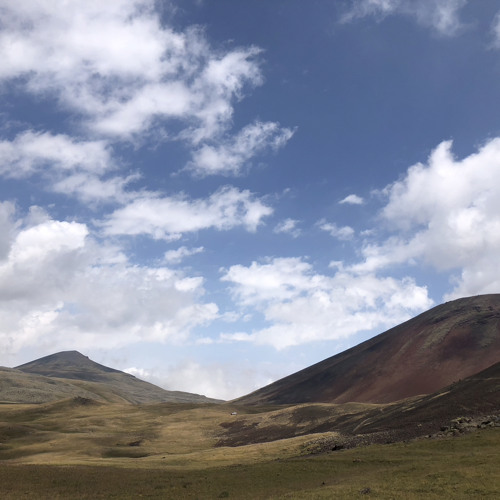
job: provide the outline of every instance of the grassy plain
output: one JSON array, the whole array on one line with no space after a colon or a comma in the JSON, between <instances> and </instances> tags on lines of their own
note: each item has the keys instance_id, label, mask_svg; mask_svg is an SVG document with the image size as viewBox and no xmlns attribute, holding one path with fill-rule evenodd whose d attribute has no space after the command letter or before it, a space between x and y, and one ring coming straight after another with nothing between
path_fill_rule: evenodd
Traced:
<instances>
[{"instance_id":1,"label":"grassy plain","mask_svg":"<svg viewBox=\"0 0 500 500\"><path fill-rule=\"evenodd\" d=\"M463 436L438 439L423 439L406 443L376 445L316 454L316 444L322 440L335 438L335 432L316 433L237 447L217 446L227 424L241 420L256 427L268 426L294 412L285 408L237 408L238 416L229 415L234 408L226 405L158 404L140 406L96 403L88 400L68 400L44 405L0 405L0 499L34 498L38 499L165 498L318 499L324 498L443 499L500 498L500 428L483 429Z\"/></svg>"}]
</instances>

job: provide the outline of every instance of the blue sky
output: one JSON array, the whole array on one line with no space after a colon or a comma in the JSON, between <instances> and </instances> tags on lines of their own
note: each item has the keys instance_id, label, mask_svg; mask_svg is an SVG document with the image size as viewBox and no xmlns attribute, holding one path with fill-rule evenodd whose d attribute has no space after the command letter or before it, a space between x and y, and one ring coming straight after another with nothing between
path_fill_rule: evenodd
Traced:
<instances>
[{"instance_id":1,"label":"blue sky","mask_svg":"<svg viewBox=\"0 0 500 500\"><path fill-rule=\"evenodd\" d=\"M77 349L97 361L124 370L169 389L184 390L230 400L356 344L448 299L500 291L498 252L500 241L500 6L494 0L368 0L178 1L117 0L113 1L6 1L0 6L0 87L1 91L0 176L0 365L13 366L56 351Z\"/></svg>"}]
</instances>

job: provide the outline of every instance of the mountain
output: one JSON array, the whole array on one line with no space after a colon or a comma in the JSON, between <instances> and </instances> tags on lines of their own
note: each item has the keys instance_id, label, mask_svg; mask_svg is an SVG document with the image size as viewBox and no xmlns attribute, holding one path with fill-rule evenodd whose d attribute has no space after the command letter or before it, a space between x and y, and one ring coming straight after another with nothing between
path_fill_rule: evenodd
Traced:
<instances>
[{"instance_id":1,"label":"mountain","mask_svg":"<svg viewBox=\"0 0 500 500\"><path fill-rule=\"evenodd\" d=\"M237 400L240 404L295 404L313 402L339 403L352 402L375 403L387 403L418 395L433 393L452 383L480 372L500 361L500 293L459 299L443 304L350 349L275 382Z\"/></svg>"},{"instance_id":2,"label":"mountain","mask_svg":"<svg viewBox=\"0 0 500 500\"><path fill-rule=\"evenodd\" d=\"M14 402L37 403L53 401L69 397L82 397L104 401L115 402L126 402L136 404L158 402L172 402L195 403L219 402L204 396L178 391L168 391L123 372L97 363L76 351L64 351L41 358L19 366L14 369L0 368L0 402Z\"/></svg>"},{"instance_id":3,"label":"mountain","mask_svg":"<svg viewBox=\"0 0 500 500\"><path fill-rule=\"evenodd\" d=\"M496 415L500 418L500 361L482 371L439 390L435 393L388 405L384 411L379 413L371 419L367 419L351 431L368 433L399 430L402 434L407 433L422 434L428 429L435 432L437 422L443 424L450 420L466 416L470 418L481 417L488 415Z\"/></svg>"},{"instance_id":4,"label":"mountain","mask_svg":"<svg viewBox=\"0 0 500 500\"><path fill-rule=\"evenodd\" d=\"M218 446L241 446L306 435L333 431L332 438L322 438L319 442L319 452L376 443L398 442L421 437L440 437L444 435L454 435L473 430L483 426L500 427L500 362L472 376L450 385L433 394L413 397L388 404L346 403L342 404L310 403L275 408L263 418L258 415L248 415L238 420L228 420L220 425L224 429L219 435Z\"/></svg>"},{"instance_id":5,"label":"mountain","mask_svg":"<svg viewBox=\"0 0 500 500\"><path fill-rule=\"evenodd\" d=\"M23 372L12 368L0 367L0 403L24 403L28 404L37 403L47 403L56 401L60 399L80 397L89 399L96 398L96 394L70 383L64 381L38 375Z\"/></svg>"},{"instance_id":6,"label":"mountain","mask_svg":"<svg viewBox=\"0 0 500 500\"><path fill-rule=\"evenodd\" d=\"M107 382L113 374L117 374L128 375L123 372L97 363L91 360L77 351L64 351L58 353L46 356L16 367L16 369L24 372L52 377L97 382Z\"/></svg>"}]
</instances>

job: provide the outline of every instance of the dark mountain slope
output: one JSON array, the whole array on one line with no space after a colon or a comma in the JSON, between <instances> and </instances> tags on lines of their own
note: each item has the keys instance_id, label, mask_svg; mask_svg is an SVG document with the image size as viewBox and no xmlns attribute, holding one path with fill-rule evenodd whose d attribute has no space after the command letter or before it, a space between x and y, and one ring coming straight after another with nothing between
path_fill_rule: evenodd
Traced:
<instances>
[{"instance_id":1,"label":"dark mountain slope","mask_svg":"<svg viewBox=\"0 0 500 500\"><path fill-rule=\"evenodd\" d=\"M351 429L351 432L371 433L385 431L398 432L403 436L407 435L412 436L437 432L441 426L458 417L465 417L472 418L487 415L500 415L500 362L474 375L451 385L433 394L407 400L388 405L381 411L366 419L356 427Z\"/></svg>"},{"instance_id":2,"label":"dark mountain slope","mask_svg":"<svg viewBox=\"0 0 500 500\"><path fill-rule=\"evenodd\" d=\"M271 384L237 400L244 404L294 404L310 402L342 403L351 401L373 403L386 403L421 394L431 394L454 382L472 375L500 361L500 294L494 294L460 299L440 305L357 346Z\"/></svg>"},{"instance_id":3,"label":"dark mountain slope","mask_svg":"<svg viewBox=\"0 0 500 500\"><path fill-rule=\"evenodd\" d=\"M432 435L436 436L443 432L455 434L472 430L485 421L490 425L500 426L500 362L479 373L451 385L431 395L414 397L388 404L367 404L357 403L335 404L314 403L280 408L276 410L266 419L259 419L259 415L247 415L237 420L230 420L221 424L222 430L218 446L239 446L316 433L333 432L338 434L320 441L319 451L323 451L366 444L394 442Z\"/></svg>"},{"instance_id":4,"label":"dark mountain slope","mask_svg":"<svg viewBox=\"0 0 500 500\"><path fill-rule=\"evenodd\" d=\"M172 402L195 403L218 402L204 396L178 391L167 391L153 384L138 379L132 375L123 372L97 363L76 351L66 351L47 356L19 366L14 371L19 373L42 376L44 381L50 380L64 383L66 388L70 385L77 389L75 395L80 395L84 392L86 397L92 397L96 399L114 402L128 402L136 404L158 402ZM67 390L57 394L56 386L47 402L68 397ZM24 395L29 388L25 383L23 387ZM0 389L0 401L3 393ZM5 380L3 387L7 388Z\"/></svg>"},{"instance_id":5,"label":"dark mountain slope","mask_svg":"<svg viewBox=\"0 0 500 500\"><path fill-rule=\"evenodd\" d=\"M109 378L110 374L124 374L123 372L97 363L91 360L77 351L64 351L55 354L49 355L16 367L16 369L20 370L26 373L32 373L49 377L54 377L72 379L85 381L106 382Z\"/></svg>"}]
</instances>

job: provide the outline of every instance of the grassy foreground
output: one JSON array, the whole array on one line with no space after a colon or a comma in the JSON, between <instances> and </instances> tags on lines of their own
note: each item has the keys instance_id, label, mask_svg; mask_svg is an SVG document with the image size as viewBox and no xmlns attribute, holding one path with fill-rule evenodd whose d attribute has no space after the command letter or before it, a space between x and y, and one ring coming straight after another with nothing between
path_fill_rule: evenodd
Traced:
<instances>
[{"instance_id":1,"label":"grassy foreground","mask_svg":"<svg viewBox=\"0 0 500 500\"><path fill-rule=\"evenodd\" d=\"M375 445L356 449L336 451L325 455L305 456L223 466L202 467L166 465L162 467L150 463L147 468L137 462L143 459L134 459L127 463L119 461L116 466L110 466L108 461L102 461L103 465L47 465L0 462L0 498L5 499L33 498L40 499L89 499L110 498L123 499L142 498L203 499L222 498L245 499L320 499L324 498L443 499L500 498L500 428L482 430L465 436L435 440L419 440L407 444ZM232 455L232 449L227 449L228 454Z\"/></svg>"},{"instance_id":2,"label":"grassy foreground","mask_svg":"<svg viewBox=\"0 0 500 500\"><path fill-rule=\"evenodd\" d=\"M337 440L337 432L317 432L332 412L348 419L366 408L362 405L308 405L296 407L239 407L211 404L154 404L146 405L108 404L78 398L40 405L0 405L0 499L128 499L145 498L174 499L269 499L373 498L390 499L447 499L500 498L500 428L494 427L455 437L344 449L326 454L315 454L322 440ZM221 438L230 429L237 430L237 435L268 436L269 442L248 441L244 446L221 446ZM237 416L230 414L236 408Z\"/></svg>"}]
</instances>

